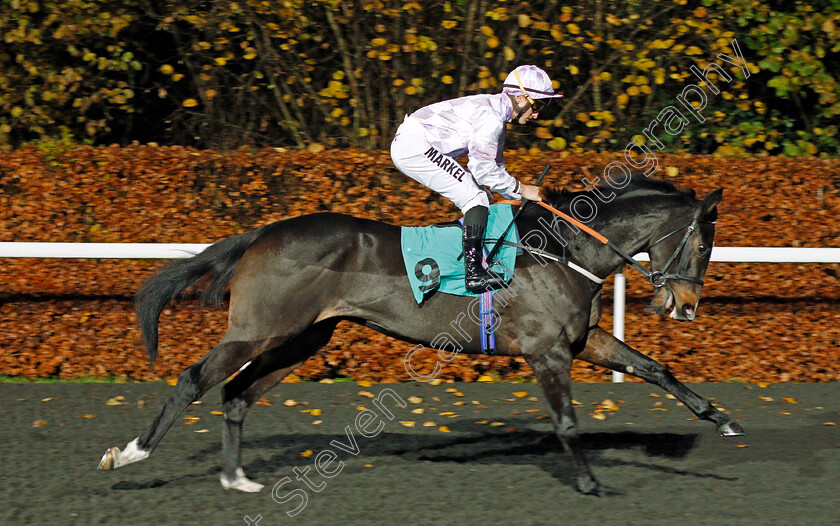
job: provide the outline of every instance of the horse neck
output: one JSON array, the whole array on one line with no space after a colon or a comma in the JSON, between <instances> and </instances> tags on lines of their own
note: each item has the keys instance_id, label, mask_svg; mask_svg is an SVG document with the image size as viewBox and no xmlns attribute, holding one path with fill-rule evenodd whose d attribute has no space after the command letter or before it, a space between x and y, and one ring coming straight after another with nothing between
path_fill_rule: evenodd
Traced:
<instances>
[{"instance_id":1,"label":"horse neck","mask_svg":"<svg viewBox=\"0 0 840 526\"><path fill-rule=\"evenodd\" d=\"M652 196L617 196L611 203L598 203L598 210L595 218L588 225L631 256L641 252L646 252L653 241L680 226L684 220L689 220L693 210L690 206L677 196L663 195L662 197ZM539 221L544 231L549 223L552 227L549 243L556 243L552 248L559 253L565 253L569 259L601 278L605 278L627 262L617 253L592 236L582 231L574 232L566 221L549 214L542 214L543 221Z\"/></svg>"}]
</instances>

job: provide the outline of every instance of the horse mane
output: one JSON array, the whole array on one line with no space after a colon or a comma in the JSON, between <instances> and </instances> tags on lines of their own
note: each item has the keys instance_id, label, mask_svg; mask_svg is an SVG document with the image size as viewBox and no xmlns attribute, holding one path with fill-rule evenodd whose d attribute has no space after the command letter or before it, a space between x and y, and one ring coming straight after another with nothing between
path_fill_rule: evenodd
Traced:
<instances>
[{"instance_id":1,"label":"horse mane","mask_svg":"<svg viewBox=\"0 0 840 526\"><path fill-rule=\"evenodd\" d=\"M620 189L604 184L600 184L595 187L604 194L613 193L618 197L626 196L637 193L641 195L656 196L671 196L684 199L689 203L696 204L696 195L693 189L676 185L665 180L650 178L634 172L629 183ZM580 195L592 195L595 190L571 191L564 188L550 187L543 191L543 195L546 201L556 208L561 208L568 204L576 197ZM593 196L597 202L601 202L598 198Z\"/></svg>"}]
</instances>

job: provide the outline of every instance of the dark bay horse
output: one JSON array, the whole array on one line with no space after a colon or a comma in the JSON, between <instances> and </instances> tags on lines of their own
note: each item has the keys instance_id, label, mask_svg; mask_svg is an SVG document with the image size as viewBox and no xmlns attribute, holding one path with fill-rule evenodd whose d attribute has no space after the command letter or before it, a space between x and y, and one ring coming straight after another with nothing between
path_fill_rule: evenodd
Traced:
<instances>
[{"instance_id":1,"label":"dark bay horse","mask_svg":"<svg viewBox=\"0 0 840 526\"><path fill-rule=\"evenodd\" d=\"M114 469L148 457L182 412L208 390L249 364L223 388L222 486L249 492L259 491L263 486L246 478L240 463L243 419L253 403L327 343L339 321L350 320L403 340L428 346L454 320L462 318L476 298L434 293L418 306L410 292L400 251L400 229L395 225L333 213L320 213L280 221L216 243L194 257L178 261L147 280L138 291L136 311L151 364L155 360L158 343L158 318L166 305L195 283L204 283L204 299L222 302L229 287L230 297L228 329L222 340L199 361L182 372L164 407L148 429L123 449L111 448L100 461L100 470ZM718 189L699 201L692 190L679 189L667 182L635 177L622 189L600 188L600 196L614 196L604 203L592 192L547 192L546 202L568 214L584 200L599 207L588 225L613 242L611 247L557 219L548 211L533 205L516 220L525 251L517 257L515 279L517 294L497 303L496 349L499 355L524 357L533 369L547 401L556 434L575 462L577 488L585 494L604 495L613 492L597 481L588 467L579 438L572 404L570 369L575 358L642 378L672 394L698 417L713 422L722 436L742 435L740 425L679 382L664 366L629 347L598 326L601 308L601 287L597 283L626 262L626 254L649 252L652 272L647 271L655 290L651 306L654 313L685 321L694 318L714 238L714 222L723 191ZM466 336L460 344L464 353L480 353L479 338ZM549 254L565 258L572 266L551 261Z\"/></svg>"}]
</instances>

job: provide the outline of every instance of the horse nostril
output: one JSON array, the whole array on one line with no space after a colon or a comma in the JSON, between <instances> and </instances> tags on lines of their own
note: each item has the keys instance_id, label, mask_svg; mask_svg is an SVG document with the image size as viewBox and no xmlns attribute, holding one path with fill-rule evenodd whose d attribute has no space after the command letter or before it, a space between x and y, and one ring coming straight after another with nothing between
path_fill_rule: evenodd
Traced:
<instances>
[{"instance_id":1,"label":"horse nostril","mask_svg":"<svg viewBox=\"0 0 840 526\"><path fill-rule=\"evenodd\" d=\"M683 305L682 310L684 314L685 315L689 317L693 316L694 312L694 307L690 304L687 303Z\"/></svg>"}]
</instances>

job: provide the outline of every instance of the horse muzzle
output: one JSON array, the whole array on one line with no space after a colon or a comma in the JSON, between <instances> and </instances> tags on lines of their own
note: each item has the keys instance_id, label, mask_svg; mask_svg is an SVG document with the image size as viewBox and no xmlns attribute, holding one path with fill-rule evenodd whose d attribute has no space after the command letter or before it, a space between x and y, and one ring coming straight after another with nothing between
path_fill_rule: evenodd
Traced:
<instances>
[{"instance_id":1,"label":"horse muzzle","mask_svg":"<svg viewBox=\"0 0 840 526\"><path fill-rule=\"evenodd\" d=\"M686 294L687 298L680 294L678 295L669 287L664 290L667 295L664 306L664 311L670 310L669 318L679 321L692 321L696 316L697 305L699 302L699 294Z\"/></svg>"}]
</instances>

